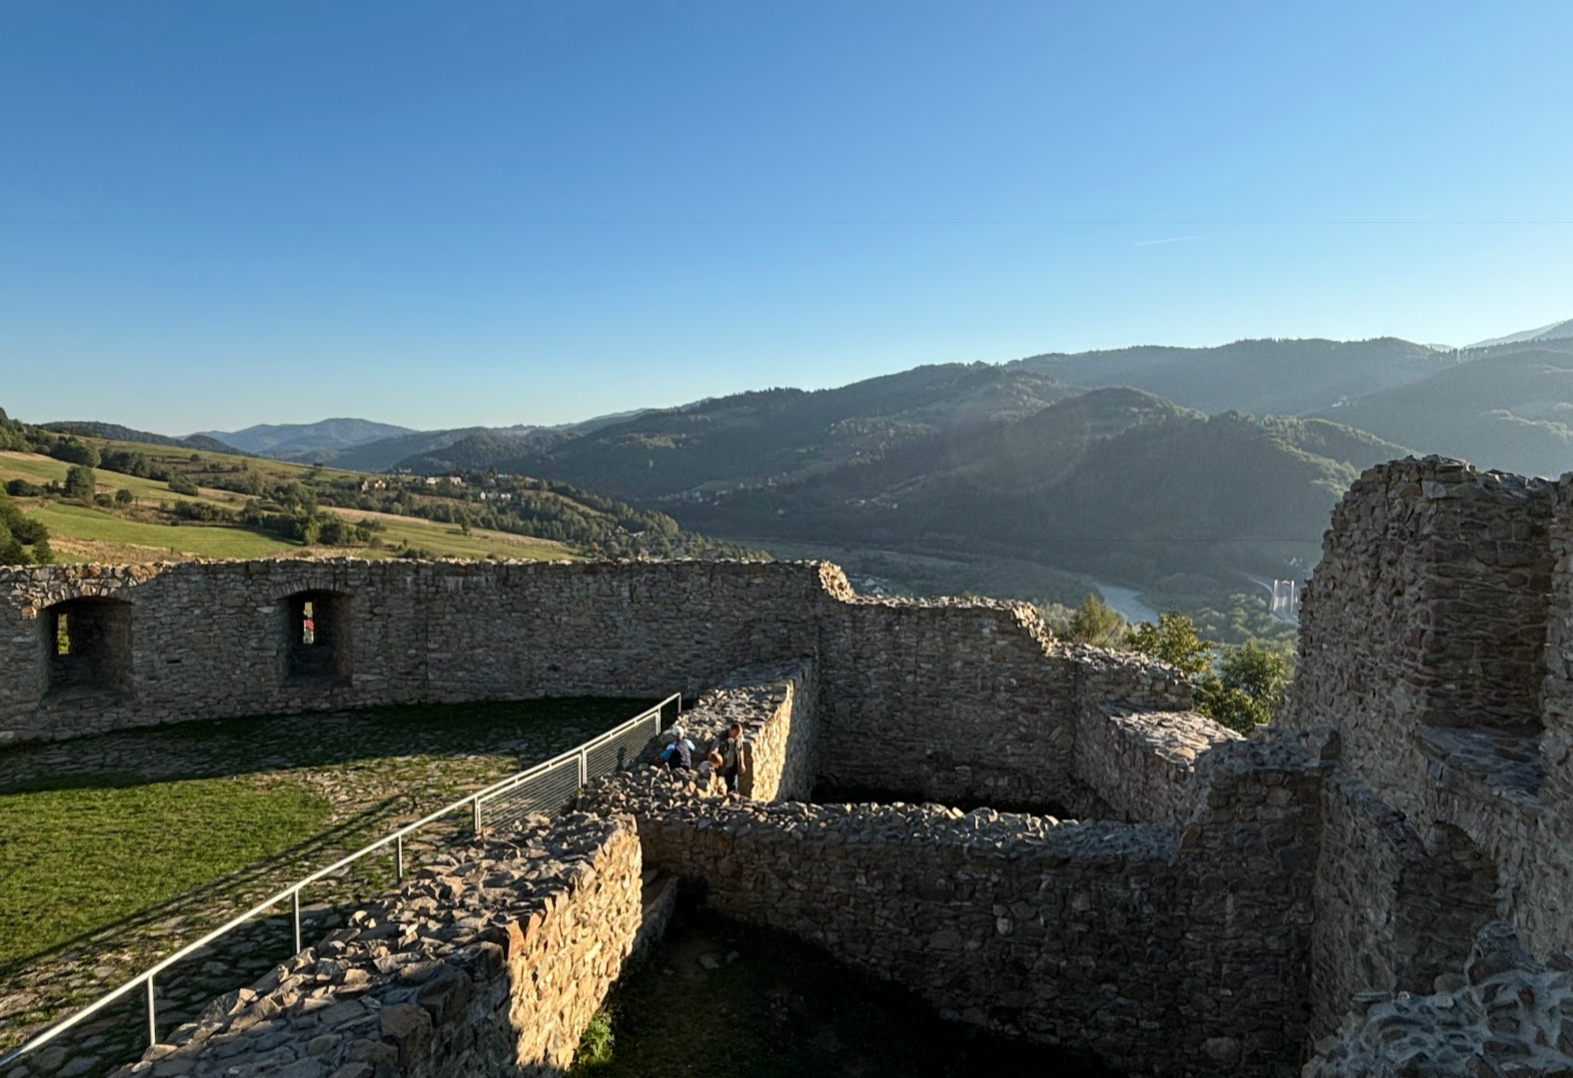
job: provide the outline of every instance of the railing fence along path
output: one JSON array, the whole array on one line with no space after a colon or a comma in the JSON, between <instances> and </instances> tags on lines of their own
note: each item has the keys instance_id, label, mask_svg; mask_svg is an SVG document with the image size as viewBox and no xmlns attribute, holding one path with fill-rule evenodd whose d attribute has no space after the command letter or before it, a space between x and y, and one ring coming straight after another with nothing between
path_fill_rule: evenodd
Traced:
<instances>
[{"instance_id":1,"label":"railing fence along path","mask_svg":"<svg viewBox=\"0 0 1573 1078\"><path fill-rule=\"evenodd\" d=\"M405 874L404 838L438 820L461 811L468 812L473 833L533 813L554 814L567 808L577 790L593 779L626 767L662 728L669 708L674 718L681 712L681 694L674 694L630 720L570 750L455 801L301 879L167 957L134 978L0 1057L0 1068L11 1065L138 988L144 987L149 1046L158 1043L155 979L162 972L258 916L288 901L291 907L295 953L302 951L301 892L307 886L341 871L370 854L393 846L395 879L402 882Z\"/></svg>"}]
</instances>

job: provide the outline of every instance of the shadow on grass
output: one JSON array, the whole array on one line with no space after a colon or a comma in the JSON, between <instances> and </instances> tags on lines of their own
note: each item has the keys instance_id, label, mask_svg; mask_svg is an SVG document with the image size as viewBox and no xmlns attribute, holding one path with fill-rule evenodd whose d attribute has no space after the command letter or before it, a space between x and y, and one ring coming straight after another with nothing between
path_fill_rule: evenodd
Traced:
<instances>
[{"instance_id":1,"label":"shadow on grass","mask_svg":"<svg viewBox=\"0 0 1573 1078\"><path fill-rule=\"evenodd\" d=\"M88 944L96 944L99 951L115 937L142 929L173 917L187 916L219 903L250 884L259 883L284 865L332 851L355 849L377 840L392 827L372 829L386 823L405 797L387 799L294 846L179 895L128 914L53 945L0 964L0 980L7 980L49 959ZM195 938L240 912L239 907L190 935ZM266 889L271 892L316 869L309 867ZM443 833L444 821L436 821L429 827L432 835ZM253 906L256 900L249 900L235 905ZM325 880L321 885L325 890L333 884ZM163 951L177 950L173 945Z\"/></svg>"},{"instance_id":2,"label":"shadow on grass","mask_svg":"<svg viewBox=\"0 0 1573 1078\"><path fill-rule=\"evenodd\" d=\"M1037 1078L1118 1078L1117 1073L1080 1054L996 1035L960 1022L946 1021L912 992L892 983L880 981L836 960L822 948L780 931L747 925L686 902L649 958L619 982L607 1004L611 1014L610 1059L597 1065L577 1065L571 1078L802 1078L966 1078L993 1074Z\"/></svg>"},{"instance_id":3,"label":"shadow on grass","mask_svg":"<svg viewBox=\"0 0 1573 1078\"><path fill-rule=\"evenodd\" d=\"M651 707L654 700L585 698L397 706L294 715L198 720L73 739L66 750L59 741L0 749L0 795L62 789L118 788L190 778L206 778L294 768L323 768L409 755L458 756L497 751L496 743L522 739L562 740L561 732L577 727L583 741ZM521 767L546 759L548 754L531 751ZM556 751L572 747L565 742Z\"/></svg>"}]
</instances>

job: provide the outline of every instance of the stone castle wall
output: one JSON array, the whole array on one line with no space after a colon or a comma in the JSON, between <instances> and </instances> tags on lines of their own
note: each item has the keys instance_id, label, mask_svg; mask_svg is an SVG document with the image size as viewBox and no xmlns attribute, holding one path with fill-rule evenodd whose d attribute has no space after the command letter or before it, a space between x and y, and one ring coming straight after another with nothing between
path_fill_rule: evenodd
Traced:
<instances>
[{"instance_id":1,"label":"stone castle wall","mask_svg":"<svg viewBox=\"0 0 1573 1078\"><path fill-rule=\"evenodd\" d=\"M1573 622L1573 518L1568 505L1569 485L1478 471L1461 462L1430 458L1392 462L1367 471L1338 506L1301 613L1300 664L1281 731L1323 738L1338 776L1325 786L1325 835L1317 878L1314 977L1315 1032L1329 1032L1353 998L1398 991L1422 992L1462 963L1481 924L1497 916L1509 921L1536 953L1550 954L1570 941L1565 912L1573 898L1567 770L1570 626Z\"/></svg>"},{"instance_id":2,"label":"stone castle wall","mask_svg":"<svg viewBox=\"0 0 1573 1078\"><path fill-rule=\"evenodd\" d=\"M1030 607L1005 602L872 600L854 596L839 570L818 563L435 563L277 560L112 568L66 566L0 570L0 743L198 719L394 704L580 695L661 696L678 689L692 696L743 666L787 662L802 664L796 713L822 730L811 756L779 749L802 768L790 781L805 792L816 776L846 786L901 790L936 800L1018 805L1081 803L1076 738L1101 707L1185 709L1190 688L1161 662L1053 643ZM52 611L81 598L116 612L121 668L114 682L94 690L76 682L52 688ZM336 643L328 676L297 677L291 667L301 596L316 596L318 632ZM72 637L80 644L97 613L72 613Z\"/></svg>"},{"instance_id":3,"label":"stone castle wall","mask_svg":"<svg viewBox=\"0 0 1573 1078\"><path fill-rule=\"evenodd\" d=\"M673 691L696 692L745 663L816 653L816 601L825 593L821 566L687 563L563 564L271 560L115 568L63 566L0 572L0 738L16 741L203 718L405 703L527 698L552 695L663 696ZM49 694L46 606L79 597L109 598L130 604L129 688L123 692ZM296 683L288 673L288 597L311 591L347 595L348 678Z\"/></svg>"},{"instance_id":4,"label":"stone castle wall","mask_svg":"<svg viewBox=\"0 0 1573 1078\"><path fill-rule=\"evenodd\" d=\"M641 922L641 855L631 821L578 815L542 828L430 861L392 898L287 962L260 983L217 1001L200 1021L175 1031L143 1057L156 1069L125 1067L125 1073L263 1075L316 1078L551 1076L565 1074L587 1023L600 1006L632 948Z\"/></svg>"},{"instance_id":5,"label":"stone castle wall","mask_svg":"<svg viewBox=\"0 0 1573 1078\"><path fill-rule=\"evenodd\" d=\"M1192 779L1199 756L1217 746L1240 739L1240 735L1199 714L1188 712L1140 712L1121 707L1088 702L1083 706L1076 733L1074 767L1075 778L1089 788L1105 811L1101 815L1128 821L1180 825L1189 819L1194 809L1195 792Z\"/></svg>"},{"instance_id":6,"label":"stone castle wall","mask_svg":"<svg viewBox=\"0 0 1573 1078\"><path fill-rule=\"evenodd\" d=\"M1003 1032L1092 1051L1112 1066L1142 1073L1292 1075L1309 1025L1308 929L1319 816L1319 768L1301 752L1238 742L1206 768L1200 811L1182 835L1168 827L1100 823L928 806L775 804L707 796L691 782L645 768L595 784L582 802L589 810L636 816L647 864L703 883L708 903L725 913L818 942L842 960L916 991L947 1016Z\"/></svg>"},{"instance_id":7,"label":"stone castle wall","mask_svg":"<svg viewBox=\"0 0 1573 1078\"><path fill-rule=\"evenodd\" d=\"M1420 787L1414 768L1413 739L1420 726L1518 730L1540 726L1545 674L1544 654L1552 565L1550 533L1554 496L1551 483L1477 471L1461 462L1429 458L1393 462L1366 471L1335 510L1322 559L1306 592L1301 611L1301 667L1295 678L1288 726L1304 726L1336 716L1346 758L1379 787Z\"/></svg>"}]
</instances>

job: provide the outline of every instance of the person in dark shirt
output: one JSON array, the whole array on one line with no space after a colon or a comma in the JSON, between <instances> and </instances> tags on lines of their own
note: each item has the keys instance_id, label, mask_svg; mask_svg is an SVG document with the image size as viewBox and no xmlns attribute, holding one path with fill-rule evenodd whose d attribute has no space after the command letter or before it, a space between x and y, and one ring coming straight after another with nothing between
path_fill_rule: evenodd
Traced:
<instances>
[{"instance_id":1,"label":"person in dark shirt","mask_svg":"<svg viewBox=\"0 0 1573 1078\"><path fill-rule=\"evenodd\" d=\"M742 727L740 723L732 722L722 737L717 739L714 750L721 758L720 773L729 793L737 793L739 776L748 772L742 751Z\"/></svg>"}]
</instances>

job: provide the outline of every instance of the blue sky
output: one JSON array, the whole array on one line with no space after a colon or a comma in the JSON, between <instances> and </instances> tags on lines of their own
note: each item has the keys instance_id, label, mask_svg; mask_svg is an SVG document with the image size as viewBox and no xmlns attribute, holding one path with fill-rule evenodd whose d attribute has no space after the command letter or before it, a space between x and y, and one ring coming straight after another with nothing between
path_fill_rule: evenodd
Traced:
<instances>
[{"instance_id":1,"label":"blue sky","mask_svg":"<svg viewBox=\"0 0 1573 1078\"><path fill-rule=\"evenodd\" d=\"M1256 336L1381 337L1461 343L1573 317L1572 97L1561 45L1573 35L1573 3L1324 3L684 2L71 2L4 0L0 27L0 406L26 419L99 418L170 433L354 414L419 427L559 421L773 385L828 386L916 365L1149 343L1203 345Z\"/></svg>"}]
</instances>

